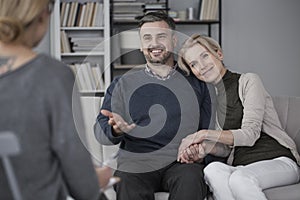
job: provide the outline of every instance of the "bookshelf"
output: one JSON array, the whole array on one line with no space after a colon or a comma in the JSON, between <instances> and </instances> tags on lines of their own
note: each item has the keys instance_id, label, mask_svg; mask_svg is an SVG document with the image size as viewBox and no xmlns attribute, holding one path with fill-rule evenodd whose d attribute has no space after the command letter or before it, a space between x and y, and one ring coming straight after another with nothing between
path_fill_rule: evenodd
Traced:
<instances>
[{"instance_id":1,"label":"bookshelf","mask_svg":"<svg viewBox=\"0 0 300 200\"><path fill-rule=\"evenodd\" d=\"M132 37L127 33L133 30L137 31L138 19L145 13L149 11L162 10L168 13L174 20L177 26L177 31L184 31L186 27L203 27L205 30L204 34L212 37L213 32L217 40L222 46L222 0L199 0L197 4L193 9L194 13L194 17L192 19L188 19L188 15L187 8L180 5L177 6L185 12L184 17L180 17L180 11L173 10L171 6L173 2L166 0L111 0L111 34L118 45L112 45L113 51L112 60L112 76L120 75L132 69L133 66L142 64L146 62L143 57L143 55L139 50L139 44L137 40L138 36ZM129 46L126 46L126 42L132 38L135 39L135 46L132 46L133 41ZM125 15L120 17L115 15L121 13L125 13ZM122 8L119 6L126 2L126 7ZM147 4L148 4L151 9L145 9ZM131 63L136 59L137 63ZM129 17L125 17L127 13ZM126 38L124 45L124 38ZM133 15L130 15L131 11ZM117 5L117 11L116 8L116 3Z\"/></svg>"},{"instance_id":2,"label":"bookshelf","mask_svg":"<svg viewBox=\"0 0 300 200\"><path fill-rule=\"evenodd\" d=\"M93 127L103 99L104 93L111 81L111 69L110 46L110 0L56 0L50 24L50 48L52 56L63 62L73 69L76 76L76 82L81 95L81 101L82 113L85 124L86 132L86 140L82 140L84 144L90 152L95 163L97 163L102 160L102 147L97 141L93 132Z\"/></svg>"},{"instance_id":3,"label":"bookshelf","mask_svg":"<svg viewBox=\"0 0 300 200\"><path fill-rule=\"evenodd\" d=\"M110 61L110 25L109 0L57 0L54 6L54 13L51 20L51 30L56 30L50 32L51 44L51 54L56 58L67 64L75 71L78 88L83 96L103 96L105 90L111 82Z\"/></svg>"}]
</instances>

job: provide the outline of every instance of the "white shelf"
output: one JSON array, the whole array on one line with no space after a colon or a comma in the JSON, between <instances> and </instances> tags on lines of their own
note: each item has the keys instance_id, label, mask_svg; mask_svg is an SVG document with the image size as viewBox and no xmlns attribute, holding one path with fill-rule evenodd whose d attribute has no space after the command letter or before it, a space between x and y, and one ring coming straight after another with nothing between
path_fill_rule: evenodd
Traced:
<instances>
[{"instance_id":1,"label":"white shelf","mask_svg":"<svg viewBox=\"0 0 300 200\"><path fill-rule=\"evenodd\" d=\"M89 30L93 31L93 30L97 31L101 30L105 30L105 27L60 27L61 30L77 30L75 31L81 30L85 30L83 31Z\"/></svg>"},{"instance_id":2,"label":"white shelf","mask_svg":"<svg viewBox=\"0 0 300 200\"><path fill-rule=\"evenodd\" d=\"M96 66L100 68L100 72L103 73L104 89L108 87L111 81L111 75L110 66L111 62L110 53L110 42L103 42L103 48L93 51L89 51L65 53L61 53L61 31L66 31L67 39L69 40L75 36L78 37L103 37L104 41L109 41L110 37L110 0L103 0L91 1L94 2L103 3L103 26L88 26L82 27L76 26L72 27L68 26L61 26L60 11L60 7L62 2L79 2L81 5L86 2L92 2L89 0L79 0L81 1L73 0L58 0L55 2L53 14L51 17L50 35L51 39L51 54L56 58L64 62L69 64L90 62L94 67ZM81 93L88 94L97 94L102 93L105 91L100 91L85 91ZM70 42L71 52L73 47Z\"/></svg>"},{"instance_id":3,"label":"white shelf","mask_svg":"<svg viewBox=\"0 0 300 200\"><path fill-rule=\"evenodd\" d=\"M82 97L86 96L91 97L100 97L104 96L105 90L83 90L79 91Z\"/></svg>"},{"instance_id":4,"label":"white shelf","mask_svg":"<svg viewBox=\"0 0 300 200\"><path fill-rule=\"evenodd\" d=\"M67 53L63 53L62 52L61 57L68 57L66 56L71 57L74 56L72 57L83 56L104 56L105 54L104 50L103 52L79 52Z\"/></svg>"},{"instance_id":5,"label":"white shelf","mask_svg":"<svg viewBox=\"0 0 300 200\"><path fill-rule=\"evenodd\" d=\"M106 91L103 89L99 90L80 90L80 93L103 93Z\"/></svg>"},{"instance_id":6,"label":"white shelf","mask_svg":"<svg viewBox=\"0 0 300 200\"><path fill-rule=\"evenodd\" d=\"M93 132L93 124L95 123L95 119L99 112L102 97L103 97L106 89L109 85L111 81L110 60L110 16L109 9L110 0L56 0L51 18L50 35L51 55L65 63L69 64L71 69L76 73L76 81L80 90L83 114L86 130L87 147L91 154L97 159L101 159L102 155L102 147L95 139ZM83 4L88 5L84 2L94 2L103 3L103 13L101 8L97 14L103 19L103 23L97 23L98 25L87 27L61 27L60 8L61 2L69 3L74 2L79 2L80 6ZM104 42L97 42L101 47L96 47L95 51L61 53L61 33L63 36L64 47L71 47L64 50L67 52L73 51L73 46L80 47L93 48L95 39L96 38L102 37ZM71 38L85 38L84 42L78 42L75 44L74 39L71 44ZM96 10L95 4L89 9ZM76 16L75 20L81 19L82 16ZM102 88L100 89L90 89L92 88ZM93 16L97 16L94 12ZM72 13L74 13L75 7Z\"/></svg>"}]
</instances>

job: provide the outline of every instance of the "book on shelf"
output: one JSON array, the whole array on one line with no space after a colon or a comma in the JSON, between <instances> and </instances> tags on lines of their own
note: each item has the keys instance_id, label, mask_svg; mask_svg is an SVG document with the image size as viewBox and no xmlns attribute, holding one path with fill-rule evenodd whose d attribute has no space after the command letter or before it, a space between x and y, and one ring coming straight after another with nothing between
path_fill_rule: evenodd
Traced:
<instances>
[{"instance_id":1,"label":"book on shelf","mask_svg":"<svg viewBox=\"0 0 300 200\"><path fill-rule=\"evenodd\" d=\"M76 36L72 37L71 38L70 40L72 44L72 51L75 52L85 52L90 51L99 52L103 52L104 50L104 42L103 44L104 38L102 37L74 37Z\"/></svg>"},{"instance_id":2,"label":"book on shelf","mask_svg":"<svg viewBox=\"0 0 300 200\"><path fill-rule=\"evenodd\" d=\"M62 30L61 32L60 30L61 48L61 53L70 53L71 51L71 47L70 42L68 36L66 32Z\"/></svg>"},{"instance_id":3,"label":"book on shelf","mask_svg":"<svg viewBox=\"0 0 300 200\"><path fill-rule=\"evenodd\" d=\"M142 7L144 7L144 3L134 3L129 4L120 4L114 5L113 10L113 14L120 13L130 13L143 12L144 8Z\"/></svg>"},{"instance_id":4,"label":"book on shelf","mask_svg":"<svg viewBox=\"0 0 300 200\"><path fill-rule=\"evenodd\" d=\"M86 64L85 62L85 67L82 68L86 69L82 71L86 71L89 78L89 81L91 85L92 90L96 90L97 89L96 86L97 85L96 82L96 77L94 77L94 74L93 74L91 65L88 61Z\"/></svg>"},{"instance_id":5,"label":"book on shelf","mask_svg":"<svg viewBox=\"0 0 300 200\"><path fill-rule=\"evenodd\" d=\"M136 18L143 15L143 12L138 12L140 13L128 13L114 14L113 19L114 20L119 21L132 20L136 20Z\"/></svg>"},{"instance_id":6,"label":"book on shelf","mask_svg":"<svg viewBox=\"0 0 300 200\"><path fill-rule=\"evenodd\" d=\"M153 9L151 10L155 9L159 10L160 9L166 9L166 4L165 3L161 3L157 2L159 3L148 2L144 5L144 9L148 10L146 9Z\"/></svg>"},{"instance_id":7,"label":"book on shelf","mask_svg":"<svg viewBox=\"0 0 300 200\"><path fill-rule=\"evenodd\" d=\"M92 71L96 81L96 88L100 90L102 90L106 87L103 86L105 86L103 78L102 79L103 74L101 66L100 66L98 62L95 67L92 67Z\"/></svg>"},{"instance_id":8,"label":"book on shelf","mask_svg":"<svg viewBox=\"0 0 300 200\"><path fill-rule=\"evenodd\" d=\"M92 26L97 27L103 26L104 22L104 16L103 18L104 13L103 8L103 4L99 3L96 3L94 10L92 21L91 27Z\"/></svg>"},{"instance_id":9,"label":"book on shelf","mask_svg":"<svg viewBox=\"0 0 300 200\"><path fill-rule=\"evenodd\" d=\"M81 52L92 52L90 51L97 52L103 52L104 50L104 38L100 36L96 36L87 34L76 35L68 35L63 29L61 32L60 30L61 38L61 53Z\"/></svg>"},{"instance_id":10,"label":"book on shelf","mask_svg":"<svg viewBox=\"0 0 300 200\"><path fill-rule=\"evenodd\" d=\"M119 7L119 8L123 7L121 8L128 8L132 10L133 8L137 8L137 7L139 8L144 6L146 4L143 2L139 2L135 1L129 2L124 2L126 1L122 2L118 1L119 2L114 2L114 9Z\"/></svg>"},{"instance_id":11,"label":"book on shelf","mask_svg":"<svg viewBox=\"0 0 300 200\"><path fill-rule=\"evenodd\" d=\"M136 2L138 0L113 0L114 4L116 2Z\"/></svg>"},{"instance_id":12,"label":"book on shelf","mask_svg":"<svg viewBox=\"0 0 300 200\"><path fill-rule=\"evenodd\" d=\"M77 53L80 52L96 52L100 53L104 51L104 48L101 46L73 46L72 48L73 52Z\"/></svg>"},{"instance_id":13,"label":"book on shelf","mask_svg":"<svg viewBox=\"0 0 300 200\"><path fill-rule=\"evenodd\" d=\"M202 20L217 20L218 18L218 14L219 0L200 0L199 3L200 4L201 2L201 5L199 5L200 14L199 15L199 19Z\"/></svg>"},{"instance_id":14,"label":"book on shelf","mask_svg":"<svg viewBox=\"0 0 300 200\"><path fill-rule=\"evenodd\" d=\"M67 22L66 26L70 27L73 26L74 26L75 20L77 14L78 6L78 2L73 1L75 2L70 2L70 9L69 14L67 18Z\"/></svg>"},{"instance_id":15,"label":"book on shelf","mask_svg":"<svg viewBox=\"0 0 300 200\"><path fill-rule=\"evenodd\" d=\"M84 63L76 63L69 65L70 67L76 75L76 80L78 87L80 91L89 91L102 90L105 88L104 85L104 81L102 77L102 73L100 64L92 64L88 62Z\"/></svg>"},{"instance_id":16,"label":"book on shelf","mask_svg":"<svg viewBox=\"0 0 300 200\"><path fill-rule=\"evenodd\" d=\"M87 5L85 4L83 5L81 5L81 12L77 23L75 24L78 24L79 27L83 27L85 17L84 19L84 17L86 14Z\"/></svg>"},{"instance_id":17,"label":"book on shelf","mask_svg":"<svg viewBox=\"0 0 300 200\"><path fill-rule=\"evenodd\" d=\"M70 7L70 3L64 2L61 3L61 9L62 7L62 5L65 4L64 9L63 15L64 13L61 26L66 26L67 24L68 17L69 15ZM62 14L62 9L61 10L61 16Z\"/></svg>"},{"instance_id":18,"label":"book on shelf","mask_svg":"<svg viewBox=\"0 0 300 200\"><path fill-rule=\"evenodd\" d=\"M75 63L68 66L70 66L70 67L73 71L75 75L76 79L76 83L79 90L79 91L83 90L87 87L85 81L84 76L83 78L83 73L81 71L80 64Z\"/></svg>"},{"instance_id":19,"label":"book on shelf","mask_svg":"<svg viewBox=\"0 0 300 200\"><path fill-rule=\"evenodd\" d=\"M200 21L201 17L201 12L202 4L202 0L199 0L198 4L197 15L197 19L199 19Z\"/></svg>"},{"instance_id":20,"label":"book on shelf","mask_svg":"<svg viewBox=\"0 0 300 200\"><path fill-rule=\"evenodd\" d=\"M67 6L66 2L61 2L60 7L60 25L63 26L64 17L66 9L66 4Z\"/></svg>"},{"instance_id":21,"label":"book on shelf","mask_svg":"<svg viewBox=\"0 0 300 200\"><path fill-rule=\"evenodd\" d=\"M86 11L87 11L85 16L83 25L84 27L88 27L91 26L92 18L92 16L94 4L93 2L88 2L87 5Z\"/></svg>"},{"instance_id":22,"label":"book on shelf","mask_svg":"<svg viewBox=\"0 0 300 200\"><path fill-rule=\"evenodd\" d=\"M75 36L71 37L71 42L76 43L86 44L90 44L91 43L96 45L104 41L104 38L100 36L98 37L90 37L87 35L83 35L81 36Z\"/></svg>"}]
</instances>

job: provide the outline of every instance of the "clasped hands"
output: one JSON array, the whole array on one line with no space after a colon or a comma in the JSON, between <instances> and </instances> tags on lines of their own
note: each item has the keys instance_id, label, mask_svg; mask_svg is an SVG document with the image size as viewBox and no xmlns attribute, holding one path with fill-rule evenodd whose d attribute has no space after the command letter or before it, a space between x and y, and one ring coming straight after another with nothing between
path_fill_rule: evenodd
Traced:
<instances>
[{"instance_id":1,"label":"clasped hands","mask_svg":"<svg viewBox=\"0 0 300 200\"><path fill-rule=\"evenodd\" d=\"M132 129L136 127L136 124L132 123L133 124L128 124L119 114L111 112L111 111L106 110L102 109L101 112L101 114L109 118L108 123L113 128L114 132L118 135L122 135L123 133L127 133L131 131Z\"/></svg>"},{"instance_id":2,"label":"clasped hands","mask_svg":"<svg viewBox=\"0 0 300 200\"><path fill-rule=\"evenodd\" d=\"M179 147L177 159L178 162L185 163L192 163L198 161L202 161L202 160L207 154L205 139L207 132L207 130L202 130L195 133L189 135L183 139Z\"/></svg>"}]
</instances>

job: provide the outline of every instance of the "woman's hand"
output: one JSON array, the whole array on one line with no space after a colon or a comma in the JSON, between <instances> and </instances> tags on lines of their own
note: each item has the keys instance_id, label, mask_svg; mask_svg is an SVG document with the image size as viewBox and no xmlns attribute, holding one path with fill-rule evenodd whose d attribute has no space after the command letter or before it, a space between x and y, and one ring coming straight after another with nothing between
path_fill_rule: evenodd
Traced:
<instances>
[{"instance_id":1,"label":"woman's hand","mask_svg":"<svg viewBox=\"0 0 300 200\"><path fill-rule=\"evenodd\" d=\"M206 139L207 130L201 130L193 134L188 135L187 137L183 138L181 143L179 147L177 159L179 162L180 155L184 153L183 151L187 149L189 147L194 144L200 143Z\"/></svg>"},{"instance_id":2,"label":"woman's hand","mask_svg":"<svg viewBox=\"0 0 300 200\"><path fill-rule=\"evenodd\" d=\"M194 144L190 146L186 149L183 152L179 157L179 161L182 163L193 163L197 161L202 161L202 160L206 155L205 150L201 143L199 144Z\"/></svg>"}]
</instances>

